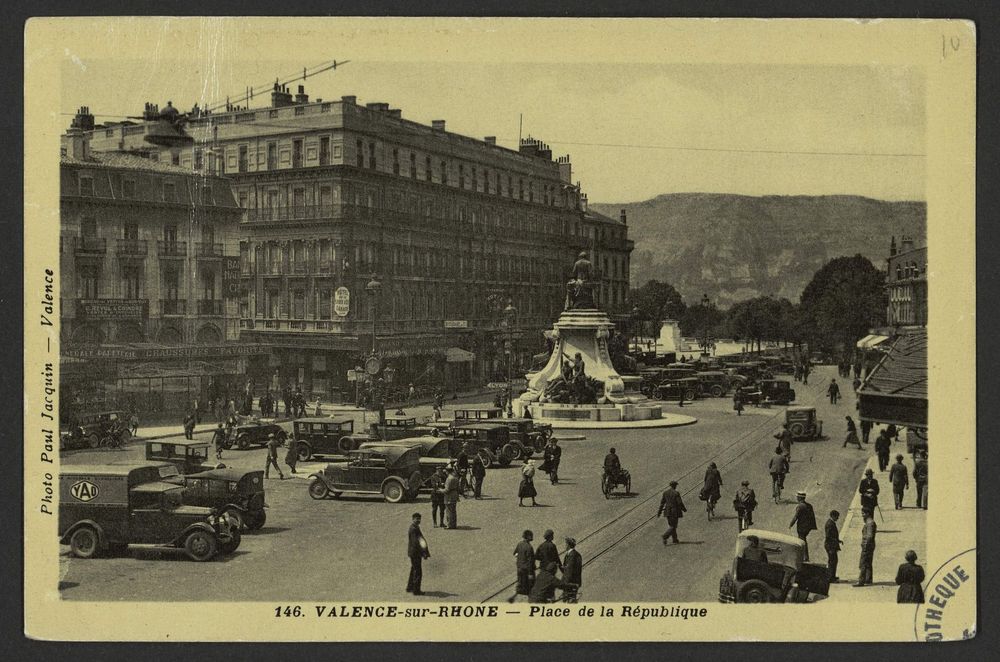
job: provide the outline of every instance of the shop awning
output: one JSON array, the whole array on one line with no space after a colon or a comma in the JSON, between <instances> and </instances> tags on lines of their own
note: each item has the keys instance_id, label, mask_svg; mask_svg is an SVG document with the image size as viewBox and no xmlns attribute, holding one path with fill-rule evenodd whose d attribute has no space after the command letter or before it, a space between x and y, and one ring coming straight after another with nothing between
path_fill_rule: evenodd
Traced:
<instances>
[{"instance_id":1,"label":"shop awning","mask_svg":"<svg viewBox=\"0 0 1000 662\"><path fill-rule=\"evenodd\" d=\"M901 335L893 341L886 354L863 382L858 392L859 417L864 420L920 428L927 428L927 381L928 377L927 356L927 338L925 328Z\"/></svg>"},{"instance_id":2,"label":"shop awning","mask_svg":"<svg viewBox=\"0 0 1000 662\"><path fill-rule=\"evenodd\" d=\"M860 349L873 349L878 345L889 339L888 336L873 334L869 334L857 342L856 346Z\"/></svg>"},{"instance_id":3,"label":"shop awning","mask_svg":"<svg viewBox=\"0 0 1000 662\"><path fill-rule=\"evenodd\" d=\"M466 363L473 362L475 358L475 353L456 347L450 347L445 350L446 361L450 363Z\"/></svg>"}]
</instances>

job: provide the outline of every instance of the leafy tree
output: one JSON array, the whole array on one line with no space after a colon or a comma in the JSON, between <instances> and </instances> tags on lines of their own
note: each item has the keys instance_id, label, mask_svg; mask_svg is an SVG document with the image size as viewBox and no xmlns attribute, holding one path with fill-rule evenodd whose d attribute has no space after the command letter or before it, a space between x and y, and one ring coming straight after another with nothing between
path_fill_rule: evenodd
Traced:
<instances>
[{"instance_id":1,"label":"leafy tree","mask_svg":"<svg viewBox=\"0 0 1000 662\"><path fill-rule=\"evenodd\" d=\"M650 280L639 288L631 290L628 302L629 309L637 309L637 315L643 334L656 333L661 322L666 319L681 319L687 309L680 294L671 284L655 280Z\"/></svg>"},{"instance_id":2,"label":"leafy tree","mask_svg":"<svg viewBox=\"0 0 1000 662\"><path fill-rule=\"evenodd\" d=\"M689 306L679 320L679 326L683 336L701 338L706 334L716 338L720 336L721 327L725 319L725 314L712 304L706 305L700 302Z\"/></svg>"},{"instance_id":3,"label":"leafy tree","mask_svg":"<svg viewBox=\"0 0 1000 662\"><path fill-rule=\"evenodd\" d=\"M854 346L857 340L867 334L868 329L884 322L886 302L884 289L885 275L866 258L857 253L854 257L841 257L833 259L820 269L805 288L800 298L803 319L810 338L819 347L829 350Z\"/></svg>"}]
</instances>

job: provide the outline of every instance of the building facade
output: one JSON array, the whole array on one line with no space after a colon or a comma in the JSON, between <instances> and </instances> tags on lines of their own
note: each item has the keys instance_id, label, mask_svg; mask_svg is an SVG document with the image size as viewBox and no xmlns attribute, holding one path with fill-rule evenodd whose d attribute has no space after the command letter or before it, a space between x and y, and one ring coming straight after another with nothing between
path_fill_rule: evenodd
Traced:
<instances>
[{"instance_id":1,"label":"building facade","mask_svg":"<svg viewBox=\"0 0 1000 662\"><path fill-rule=\"evenodd\" d=\"M886 320L890 326L914 326L925 327L927 323L927 247L914 248L913 238L903 236L897 252L895 237L892 238L887 265L886 287L888 303Z\"/></svg>"},{"instance_id":2,"label":"building facade","mask_svg":"<svg viewBox=\"0 0 1000 662\"><path fill-rule=\"evenodd\" d=\"M261 350L233 345L239 337L238 296L240 282L237 231L242 216L226 178L196 174L186 169L149 158L149 153L91 152L87 137L77 128L68 133L61 159L60 200L60 333L65 401L86 409L135 405L143 412L180 409L203 397L210 380L235 379L245 367L245 356Z\"/></svg>"},{"instance_id":3,"label":"building facade","mask_svg":"<svg viewBox=\"0 0 1000 662\"><path fill-rule=\"evenodd\" d=\"M301 85L295 97L285 87L275 86L270 107L191 115L185 127L194 145L161 151L160 158L186 170L228 177L242 213L239 248L241 277L238 306L241 339L271 345L274 354L251 365L255 378L275 386L293 382L319 397L353 391L347 376L374 344L402 381L459 385L493 380L506 373L504 308L515 307L513 354L519 371L544 346L543 333L562 310L570 267L579 251L605 250L594 264L605 278L603 305L622 305L628 291L628 254L631 249L623 223L586 213L585 199L573 179L569 156L553 160L550 148L536 138L524 139L518 151L500 147L492 137L479 140L448 132L442 119L426 125L403 119L401 111L383 103L358 104L356 97L310 102ZM138 146L154 124L98 126L91 131L94 150ZM375 294L368 285L374 278L380 285Z\"/></svg>"}]
</instances>

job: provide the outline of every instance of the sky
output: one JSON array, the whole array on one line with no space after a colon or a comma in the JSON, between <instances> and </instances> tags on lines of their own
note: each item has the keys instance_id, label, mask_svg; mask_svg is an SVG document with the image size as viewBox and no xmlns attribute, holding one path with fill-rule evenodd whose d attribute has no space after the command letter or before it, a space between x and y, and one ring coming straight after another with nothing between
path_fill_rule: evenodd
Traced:
<instances>
[{"instance_id":1,"label":"sky","mask_svg":"<svg viewBox=\"0 0 1000 662\"><path fill-rule=\"evenodd\" d=\"M767 56L767 35L734 52L711 28L677 30L673 23L645 24L583 21L502 22L338 20L232 22L218 19L119 19L66 39L60 110L67 126L76 107L88 105L99 121L140 113L146 101L188 109L196 102L203 107L332 59L351 62L303 82L311 98L333 99L354 94L360 103L385 102L403 111L403 117L422 123L444 118L450 131L480 138L494 134L501 145L516 148L519 132L548 142L555 156L570 154L576 179L593 202L635 202L672 192L711 192L756 195L853 194L888 200L925 200L925 84L921 69L891 64L810 62L801 57ZM682 49L693 32L703 37L691 48ZM250 102L255 108L268 104L266 95ZM676 50L694 51L679 59Z\"/></svg>"}]
</instances>

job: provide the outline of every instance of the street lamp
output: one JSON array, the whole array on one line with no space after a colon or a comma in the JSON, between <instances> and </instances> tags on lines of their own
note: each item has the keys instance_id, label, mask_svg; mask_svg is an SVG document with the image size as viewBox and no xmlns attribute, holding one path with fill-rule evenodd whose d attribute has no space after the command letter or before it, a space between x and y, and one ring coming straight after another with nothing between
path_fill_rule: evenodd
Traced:
<instances>
[{"instance_id":1,"label":"street lamp","mask_svg":"<svg viewBox=\"0 0 1000 662\"><path fill-rule=\"evenodd\" d=\"M377 321L377 308L378 296L382 288L381 282L377 280L377 276L373 273L365 288L371 298L372 338L371 360L375 367L371 372L373 396L379 412L379 423L384 425L385 421L384 396L384 381L380 376L376 381L375 376L380 371L381 367L378 363L376 355L377 333L376 327Z\"/></svg>"},{"instance_id":2,"label":"street lamp","mask_svg":"<svg viewBox=\"0 0 1000 662\"><path fill-rule=\"evenodd\" d=\"M377 277L374 273L365 288L369 295L371 295L372 340L372 348L371 352L374 357L376 350L376 332L377 310L377 304L378 296L381 290L382 286L381 282L377 280Z\"/></svg>"},{"instance_id":3,"label":"street lamp","mask_svg":"<svg viewBox=\"0 0 1000 662\"><path fill-rule=\"evenodd\" d=\"M513 349L513 328L517 312L510 299L508 299L508 304L503 311L505 325L507 332L506 350L507 354L507 417L513 417L512 398L512 385Z\"/></svg>"},{"instance_id":4,"label":"street lamp","mask_svg":"<svg viewBox=\"0 0 1000 662\"><path fill-rule=\"evenodd\" d=\"M637 356L640 350L639 345L638 333L639 317L640 312L638 307L633 307L632 312L633 337L634 345L634 351Z\"/></svg>"},{"instance_id":5,"label":"street lamp","mask_svg":"<svg viewBox=\"0 0 1000 662\"><path fill-rule=\"evenodd\" d=\"M711 344L709 334L710 329L709 327L708 312L711 303L706 292L701 299L701 305L705 310L702 346L703 353L710 354L710 348Z\"/></svg>"}]
</instances>

